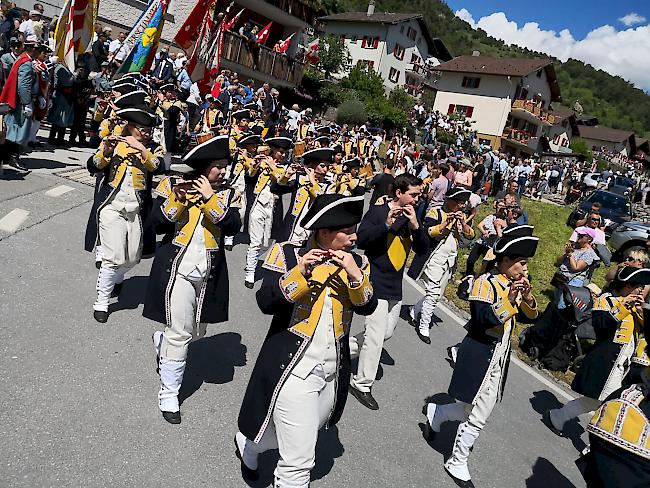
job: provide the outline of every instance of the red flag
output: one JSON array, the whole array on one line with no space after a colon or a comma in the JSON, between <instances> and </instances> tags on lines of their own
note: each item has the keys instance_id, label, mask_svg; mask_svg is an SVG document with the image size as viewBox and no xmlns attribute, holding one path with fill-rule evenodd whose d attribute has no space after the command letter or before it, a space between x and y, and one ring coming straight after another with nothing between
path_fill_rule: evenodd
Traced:
<instances>
[{"instance_id":1,"label":"red flag","mask_svg":"<svg viewBox=\"0 0 650 488\"><path fill-rule=\"evenodd\" d=\"M215 0L199 0L177 33L174 39L176 43L180 45L185 51L190 51L198 39L206 16ZM210 24L212 20L210 16Z\"/></svg>"},{"instance_id":2,"label":"red flag","mask_svg":"<svg viewBox=\"0 0 650 488\"><path fill-rule=\"evenodd\" d=\"M289 37L284 40L278 42L274 47L274 51L280 53L286 53L289 48L291 44L291 40L295 33L292 33Z\"/></svg>"},{"instance_id":3,"label":"red flag","mask_svg":"<svg viewBox=\"0 0 650 488\"><path fill-rule=\"evenodd\" d=\"M256 41L259 44L264 44L268 39L270 33L270 29L273 22L268 22L270 23L266 26L258 33Z\"/></svg>"},{"instance_id":4,"label":"red flag","mask_svg":"<svg viewBox=\"0 0 650 488\"><path fill-rule=\"evenodd\" d=\"M225 23L223 29L224 31L228 31L238 20L241 15L244 11L246 9L241 9L232 19L226 22Z\"/></svg>"},{"instance_id":5,"label":"red flag","mask_svg":"<svg viewBox=\"0 0 650 488\"><path fill-rule=\"evenodd\" d=\"M317 64L320 59L319 54L319 50L320 46L319 43L319 39L317 38L308 45L308 51L306 55L307 61L312 64Z\"/></svg>"}]
</instances>

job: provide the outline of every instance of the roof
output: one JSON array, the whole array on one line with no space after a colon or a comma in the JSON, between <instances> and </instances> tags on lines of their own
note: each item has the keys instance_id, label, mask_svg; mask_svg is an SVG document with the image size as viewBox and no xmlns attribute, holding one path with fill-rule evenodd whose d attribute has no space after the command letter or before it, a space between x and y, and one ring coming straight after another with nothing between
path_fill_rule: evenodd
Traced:
<instances>
[{"instance_id":1,"label":"roof","mask_svg":"<svg viewBox=\"0 0 650 488\"><path fill-rule=\"evenodd\" d=\"M471 73L475 73L508 76L525 76L553 63L550 59L503 58L481 56L463 55L442 64L436 68L439 71Z\"/></svg>"},{"instance_id":2,"label":"roof","mask_svg":"<svg viewBox=\"0 0 650 488\"><path fill-rule=\"evenodd\" d=\"M578 125L580 137L588 139L609 142L622 142L635 135L632 131L620 130L606 127L596 126L595 127L583 125Z\"/></svg>"},{"instance_id":3,"label":"roof","mask_svg":"<svg viewBox=\"0 0 650 488\"><path fill-rule=\"evenodd\" d=\"M429 54L435 57L443 63L452 59L452 55L441 39L437 38L433 38L423 18L422 14L410 13L374 13L368 16L366 12L345 12L321 17L317 20L325 22L340 22L375 23L391 25L395 25L413 20L417 21L420 27L422 34L426 41Z\"/></svg>"},{"instance_id":4,"label":"roof","mask_svg":"<svg viewBox=\"0 0 650 488\"><path fill-rule=\"evenodd\" d=\"M483 56L463 55L455 58L436 67L436 71L507 76L512 76L523 77L542 69L546 71L547 78L551 92L551 101L561 101L561 97L560 88L552 61L547 58L540 59L522 58L499 58Z\"/></svg>"}]
</instances>

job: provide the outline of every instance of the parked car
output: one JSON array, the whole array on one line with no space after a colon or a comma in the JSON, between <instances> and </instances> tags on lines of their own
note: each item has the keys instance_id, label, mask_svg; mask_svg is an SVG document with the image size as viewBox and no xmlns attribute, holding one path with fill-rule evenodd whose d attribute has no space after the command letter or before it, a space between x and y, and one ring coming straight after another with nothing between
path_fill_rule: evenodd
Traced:
<instances>
[{"instance_id":1,"label":"parked car","mask_svg":"<svg viewBox=\"0 0 650 488\"><path fill-rule=\"evenodd\" d=\"M585 186L587 191L596 189L600 187L604 186L604 182L602 182L601 177L601 173L587 173L583 179L583 183Z\"/></svg>"},{"instance_id":2,"label":"parked car","mask_svg":"<svg viewBox=\"0 0 650 488\"><path fill-rule=\"evenodd\" d=\"M620 259L633 250L647 250L646 243L650 238L650 223L631 221L616 226L613 230L608 240L608 245L613 249L616 257Z\"/></svg>"},{"instance_id":3,"label":"parked car","mask_svg":"<svg viewBox=\"0 0 650 488\"><path fill-rule=\"evenodd\" d=\"M620 195L624 195L631 199L633 198L634 194L633 190L635 186L635 182L631 179L620 175L616 175L610 179L607 189L609 191Z\"/></svg>"},{"instance_id":4,"label":"parked car","mask_svg":"<svg viewBox=\"0 0 650 488\"><path fill-rule=\"evenodd\" d=\"M593 203L598 202L602 205L600 212L606 226L605 233L609 235L616 225L628 222L633 218L632 202L625 196L602 190L596 190L580 201L576 208L572 211L566 223L574 228L577 220L583 219L590 209Z\"/></svg>"}]
</instances>

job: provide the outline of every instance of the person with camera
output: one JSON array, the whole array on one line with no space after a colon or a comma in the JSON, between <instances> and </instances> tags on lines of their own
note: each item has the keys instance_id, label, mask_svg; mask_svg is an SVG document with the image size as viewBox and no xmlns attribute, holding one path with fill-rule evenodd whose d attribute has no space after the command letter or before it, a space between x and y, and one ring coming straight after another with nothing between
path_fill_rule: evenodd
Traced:
<instances>
[{"instance_id":1,"label":"person with camera","mask_svg":"<svg viewBox=\"0 0 650 488\"><path fill-rule=\"evenodd\" d=\"M351 366L348 338L353 314L368 315L375 310L377 303L370 280L370 266L367 258L352 251L357 238L356 227L363 215L363 197L345 197L334 193L317 196L307 213L301 218L300 226L313 234L304 244L292 242L276 243L269 252L262 267L264 281L256 296L260 311L273 317L270 328L259 353L242 402L238 420L239 432L235 435L236 453L241 462L242 473L248 482L258 479L258 455L265 451L278 448L279 458L274 473L276 487L308 488L310 481L310 472L315 465L315 452L320 428L334 426L342 416L346 402Z\"/></svg>"},{"instance_id":2,"label":"person with camera","mask_svg":"<svg viewBox=\"0 0 650 488\"><path fill-rule=\"evenodd\" d=\"M458 350L454 370L447 393L455 399L455 403L441 405L434 403L427 403L422 411L427 418L425 435L430 442L445 421L460 421L451 453L444 465L445 470L458 486L470 488L474 486L467 464L469 456L479 435L486 424L495 406L502 398L510 360L511 336L516 321L531 321L537 318L537 305L528 277L528 262L536 253L539 238L532 235L532 227L524 225L519 232L512 231L498 240L492 247L497 261L492 269L475 280L469 297L471 318L465 327L468 331Z\"/></svg>"},{"instance_id":3,"label":"person with camera","mask_svg":"<svg viewBox=\"0 0 650 488\"><path fill-rule=\"evenodd\" d=\"M474 231L467 221L467 217L464 212L464 207L471 194L469 190L461 188L451 188L446 194L443 208L433 206L429 208L424 219L423 226L429 236L429 253L416 255L407 274L415 280L422 278L425 283L425 295L414 305L409 308L409 316L419 338L426 344L431 344L429 330L433 313L440 298L443 294L455 267L458 253L458 243L461 236L471 240L474 236Z\"/></svg>"},{"instance_id":4,"label":"person with camera","mask_svg":"<svg viewBox=\"0 0 650 488\"><path fill-rule=\"evenodd\" d=\"M582 362L571 385L572 389L582 396L567 403L562 407L550 410L545 414L544 419L548 427L560 436L567 421L586 413L596 410L603 401L622 386L632 364L637 363L646 366L650 365L645 349L647 344L641 333L643 326L643 288L650 284L650 269L625 266L620 269L610 287L611 292L604 293L594 301L592 313L592 323L596 337L594 346Z\"/></svg>"},{"instance_id":5,"label":"person with camera","mask_svg":"<svg viewBox=\"0 0 650 488\"><path fill-rule=\"evenodd\" d=\"M182 178L164 177L154 191L157 201L150 220L157 233L164 235L161 245L157 248L148 283L143 316L165 325L165 330L153 333L153 340L160 376L159 407L165 420L172 424L179 424L181 420L178 396L184 373L189 343L205 335L207 324L228 321L229 288L228 271L224 248L224 236L236 233L241 225L239 210L240 196L237 191L224 185L227 168L231 161L227 136L219 136L197 146L184 156L183 162L193 169L194 173Z\"/></svg>"},{"instance_id":6,"label":"person with camera","mask_svg":"<svg viewBox=\"0 0 650 488\"><path fill-rule=\"evenodd\" d=\"M97 281L97 298L93 306L95 320L101 323L107 322L109 301L116 285L121 284L127 271L140 261L142 254L150 254L155 249L155 236L149 232L143 232L143 225L151 211L151 185L152 173L158 170L164 150L151 142L152 129L157 123L157 117L144 107L134 107L117 111L116 115L126 123L121 135L110 135L103 140L92 160L92 164L97 171L107 170L107 176L103 178L101 186L96 194L88 226L95 225L98 230L95 244L102 247L102 260Z\"/></svg>"},{"instance_id":7,"label":"person with camera","mask_svg":"<svg viewBox=\"0 0 650 488\"><path fill-rule=\"evenodd\" d=\"M428 237L416 215L416 207L421 191L421 180L413 175L406 173L396 178L387 196L380 199L368 209L359 227L357 245L364 250L371 264L371 278L378 301L378 306L374 313L366 317L363 334L350 340L352 356L359 356L358 369L351 381L350 392L361 404L372 410L380 408L371 391L375 380L384 342L392 337L398 320L402 302L402 282L408 256L412 248L416 255L427 253L428 248Z\"/></svg>"},{"instance_id":8,"label":"person with camera","mask_svg":"<svg viewBox=\"0 0 650 488\"><path fill-rule=\"evenodd\" d=\"M248 232L250 237L250 243L247 250L245 273L245 286L251 290L254 286L257 263L262 246L268 246L274 219L274 208L278 197L272 191L272 186L278 183L283 184L287 183L284 166L287 153L293 146L292 139L281 137L267 138L264 143L270 148L270 155L262 154L255 155L247 172L248 182L253 188L253 200L249 216Z\"/></svg>"}]
</instances>

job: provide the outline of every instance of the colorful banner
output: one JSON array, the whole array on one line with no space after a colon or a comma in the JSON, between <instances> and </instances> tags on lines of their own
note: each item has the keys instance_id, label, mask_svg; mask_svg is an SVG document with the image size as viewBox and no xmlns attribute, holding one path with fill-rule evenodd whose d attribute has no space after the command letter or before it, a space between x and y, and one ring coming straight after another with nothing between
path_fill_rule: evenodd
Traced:
<instances>
[{"instance_id":1,"label":"colorful banner","mask_svg":"<svg viewBox=\"0 0 650 488\"><path fill-rule=\"evenodd\" d=\"M130 52L121 65L116 74L121 74L133 72L146 72L152 65L164 25L165 17L169 3L168 0L151 0L148 7L138 20L125 41L126 46L133 46Z\"/></svg>"},{"instance_id":2,"label":"colorful banner","mask_svg":"<svg viewBox=\"0 0 650 488\"><path fill-rule=\"evenodd\" d=\"M209 10L214 11L215 0L200 0L194 7L174 38L175 42L188 53L192 51L195 44L200 37L205 22L204 20ZM209 21L212 22L212 15L209 15Z\"/></svg>"},{"instance_id":3,"label":"colorful banner","mask_svg":"<svg viewBox=\"0 0 650 488\"><path fill-rule=\"evenodd\" d=\"M66 0L59 17L55 32L55 53L62 63L66 65L71 71L75 71L75 53L80 54L85 53L93 41L94 33L94 28L96 23L99 0Z\"/></svg>"}]
</instances>

